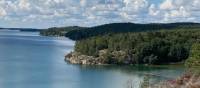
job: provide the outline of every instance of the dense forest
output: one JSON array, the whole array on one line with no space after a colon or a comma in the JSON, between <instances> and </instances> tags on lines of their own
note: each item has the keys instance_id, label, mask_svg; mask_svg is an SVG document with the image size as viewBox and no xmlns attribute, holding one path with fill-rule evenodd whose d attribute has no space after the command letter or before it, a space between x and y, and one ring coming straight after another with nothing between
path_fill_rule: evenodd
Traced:
<instances>
[{"instance_id":1,"label":"dense forest","mask_svg":"<svg viewBox=\"0 0 200 88\"><path fill-rule=\"evenodd\" d=\"M84 55L86 55L96 57L103 57L101 61L104 63L111 64L165 64L169 63L182 62L186 60L190 56L191 46L195 46L191 49L195 49L192 52L196 54L194 56L193 53L191 58L196 57L199 59L199 46L193 44L196 43L200 41L200 29L186 29L188 28L178 29L179 28L172 30L160 30L156 31L138 32L118 33L119 34L112 33L91 37L77 41L75 47L75 52L78 52ZM91 33L87 34L81 35L79 36L92 36L88 34L97 34L94 32L86 31ZM147 27L140 26L143 28L137 28L139 31L139 29L143 30ZM118 25L119 29L123 29L123 26ZM170 29L173 26L169 26ZM197 48L195 48L198 47L198 51Z\"/></svg>"},{"instance_id":2,"label":"dense forest","mask_svg":"<svg viewBox=\"0 0 200 88\"><path fill-rule=\"evenodd\" d=\"M70 31L75 30L85 29L85 27L74 26L71 26L67 27L54 27L42 30L41 32L40 30L40 35L47 36L65 36L66 33Z\"/></svg>"},{"instance_id":3,"label":"dense forest","mask_svg":"<svg viewBox=\"0 0 200 88\"><path fill-rule=\"evenodd\" d=\"M200 24L198 23L169 23L165 24L160 23L144 24L127 23L111 23L113 24L108 24L92 27L87 28L83 30L73 30L66 33L65 36L68 37L73 40L79 40L84 39L90 37L96 36L100 35L99 36L108 34L113 33L119 33L136 32L153 31L164 29L166 30L181 29L193 29L200 28Z\"/></svg>"}]
</instances>

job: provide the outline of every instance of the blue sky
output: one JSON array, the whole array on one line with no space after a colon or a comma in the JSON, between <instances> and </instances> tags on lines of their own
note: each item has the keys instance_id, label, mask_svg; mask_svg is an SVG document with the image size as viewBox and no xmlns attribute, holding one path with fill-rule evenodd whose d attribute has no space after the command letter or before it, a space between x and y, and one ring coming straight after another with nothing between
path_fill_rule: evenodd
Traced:
<instances>
[{"instance_id":1,"label":"blue sky","mask_svg":"<svg viewBox=\"0 0 200 88\"><path fill-rule=\"evenodd\" d=\"M0 27L7 27L40 28L46 28L56 26L58 27L63 26L72 26L76 25L81 26L92 26L104 24L109 23L123 22L144 23L155 23L160 22L158 23L181 22L199 22L200 6L200 0L0 0Z\"/></svg>"}]
</instances>

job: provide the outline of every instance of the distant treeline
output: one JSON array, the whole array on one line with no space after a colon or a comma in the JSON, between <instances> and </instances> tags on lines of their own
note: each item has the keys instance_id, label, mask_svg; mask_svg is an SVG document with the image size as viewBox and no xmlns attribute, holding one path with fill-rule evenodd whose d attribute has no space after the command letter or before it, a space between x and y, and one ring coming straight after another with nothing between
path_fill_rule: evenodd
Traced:
<instances>
[{"instance_id":1,"label":"distant treeline","mask_svg":"<svg viewBox=\"0 0 200 88\"><path fill-rule=\"evenodd\" d=\"M125 33L113 34L115 33L110 33L103 36L97 36L84 39L77 41L75 47L75 52L78 52L84 55L92 56L97 57L103 57L103 59L104 63L111 64L123 64L128 61L129 63L134 64L162 64L185 61L190 55L191 47L194 43L200 41L200 29L176 29L168 31L167 32L168 29L164 30L156 31L145 32L127 33ZM105 54L99 54L101 53L103 49L104 53ZM196 53L200 53L199 51L193 51ZM90 33L90 34L95 32L95 31Z\"/></svg>"},{"instance_id":2,"label":"distant treeline","mask_svg":"<svg viewBox=\"0 0 200 88\"><path fill-rule=\"evenodd\" d=\"M189 29L194 28L192 29L196 28L200 28L200 24L198 23L172 23L164 24L160 23L144 24L127 23L111 23L113 24L108 24L92 27L87 28L83 30L74 30L67 32L65 36L68 37L73 40L78 40L85 39L91 37L100 35L104 35L112 33L119 33L136 32L152 31L161 30L171 30L177 28L181 29L182 28L186 29L187 28Z\"/></svg>"},{"instance_id":3,"label":"distant treeline","mask_svg":"<svg viewBox=\"0 0 200 88\"><path fill-rule=\"evenodd\" d=\"M85 27L71 26L67 27L56 27L45 29L40 32L40 35L47 36L66 36L64 35L70 31L75 30L80 30L85 28Z\"/></svg>"},{"instance_id":4,"label":"distant treeline","mask_svg":"<svg viewBox=\"0 0 200 88\"><path fill-rule=\"evenodd\" d=\"M42 30L40 29L28 28L0 28L1 29L13 30L17 30L27 32L40 32Z\"/></svg>"}]
</instances>

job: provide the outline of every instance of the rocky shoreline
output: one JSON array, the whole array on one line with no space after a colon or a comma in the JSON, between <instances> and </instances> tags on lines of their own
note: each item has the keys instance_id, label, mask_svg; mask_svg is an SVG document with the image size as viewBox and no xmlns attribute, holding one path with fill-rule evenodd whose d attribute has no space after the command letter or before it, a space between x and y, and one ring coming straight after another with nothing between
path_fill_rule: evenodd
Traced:
<instances>
[{"instance_id":1,"label":"rocky shoreline","mask_svg":"<svg viewBox=\"0 0 200 88\"><path fill-rule=\"evenodd\" d=\"M181 76L177 78L172 80L168 80L154 85L151 87L144 87L147 88L200 88L200 76L198 68L195 68L196 71L192 70L194 71L190 70Z\"/></svg>"},{"instance_id":2,"label":"rocky shoreline","mask_svg":"<svg viewBox=\"0 0 200 88\"><path fill-rule=\"evenodd\" d=\"M106 50L100 50L97 57L93 56L84 55L78 52L72 52L66 55L65 57L65 61L70 63L73 64L77 64L92 65L100 65L115 64L132 64L131 62L131 58L127 56L127 54L123 51L115 51L111 53L107 53L109 52Z\"/></svg>"},{"instance_id":3,"label":"rocky shoreline","mask_svg":"<svg viewBox=\"0 0 200 88\"><path fill-rule=\"evenodd\" d=\"M75 64L90 65L102 65L103 64L101 60L98 58L92 57L94 56L81 55L80 53L76 52L72 52L68 54L65 56L65 61L71 63L71 64Z\"/></svg>"}]
</instances>

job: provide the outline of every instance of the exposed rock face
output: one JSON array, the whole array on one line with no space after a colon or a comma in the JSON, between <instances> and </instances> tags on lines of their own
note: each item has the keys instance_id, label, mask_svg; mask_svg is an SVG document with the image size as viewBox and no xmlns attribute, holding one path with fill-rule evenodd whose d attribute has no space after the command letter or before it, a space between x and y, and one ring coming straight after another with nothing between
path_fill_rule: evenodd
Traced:
<instances>
[{"instance_id":1,"label":"exposed rock face","mask_svg":"<svg viewBox=\"0 0 200 88\"><path fill-rule=\"evenodd\" d=\"M79 64L94 65L110 64L131 64L131 58L128 56L127 55L124 51L114 51L110 53L106 50L100 50L98 56L98 57L83 55L80 53L76 52L72 52L66 55L65 58L66 61L72 64Z\"/></svg>"},{"instance_id":2,"label":"exposed rock face","mask_svg":"<svg viewBox=\"0 0 200 88\"><path fill-rule=\"evenodd\" d=\"M92 56L82 55L80 53L76 52L71 52L73 53L69 53L69 54L65 56L65 60L70 63L75 64L84 64L89 65L100 64L98 65L103 64L100 60L99 58L96 58Z\"/></svg>"}]
</instances>

